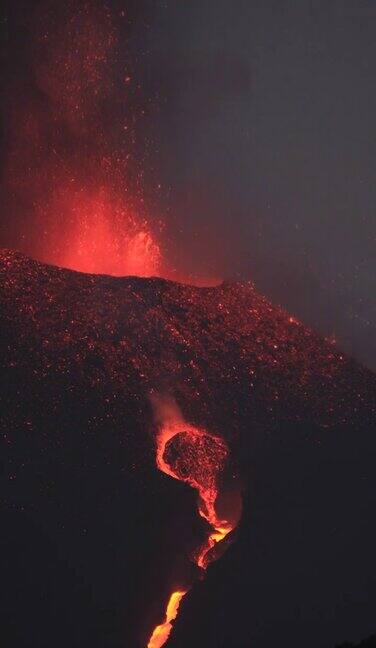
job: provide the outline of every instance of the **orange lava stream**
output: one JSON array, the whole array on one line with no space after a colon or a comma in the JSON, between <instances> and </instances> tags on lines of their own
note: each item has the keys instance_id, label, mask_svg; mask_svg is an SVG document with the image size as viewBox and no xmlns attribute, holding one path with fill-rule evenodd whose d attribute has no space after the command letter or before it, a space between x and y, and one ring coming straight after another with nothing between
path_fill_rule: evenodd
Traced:
<instances>
[{"instance_id":1,"label":"orange lava stream","mask_svg":"<svg viewBox=\"0 0 376 648\"><path fill-rule=\"evenodd\" d=\"M214 531L209 536L206 542L201 549L197 557L196 562L200 568L205 569L210 561L208 555L213 547L224 539L234 528L230 523L224 520L220 520L217 516L213 505L211 510L208 514L201 508L199 508L199 514L205 519L214 527Z\"/></svg>"},{"instance_id":2,"label":"orange lava stream","mask_svg":"<svg viewBox=\"0 0 376 648\"><path fill-rule=\"evenodd\" d=\"M222 462L228 451L224 441L206 432L188 424L181 418L176 409L172 408L165 415L165 420L157 440L157 455L156 459L158 468L166 474L174 478L188 483L199 492L198 512L200 516L206 520L213 529L204 544L198 551L194 559L198 567L205 571L211 560L210 553L214 546L221 541L232 531L235 526L226 520L221 519L216 513L215 506L218 494L217 477L222 468ZM221 453L217 463L213 465L213 457L208 457L207 464L201 473L195 469L186 478L177 474L165 459L166 444L176 435L182 432L198 445L202 436L210 437L217 443ZM187 591L178 590L172 593L169 600L166 611L166 621L155 628L147 647L148 648L159 648L164 645L170 634L172 627L172 621L176 618L180 602ZM199 463L200 457L193 457L193 462ZM187 453L191 449L187 447Z\"/></svg>"},{"instance_id":3,"label":"orange lava stream","mask_svg":"<svg viewBox=\"0 0 376 648\"><path fill-rule=\"evenodd\" d=\"M148 644L147 648L160 648L164 645L168 638L172 628L172 621L176 618L181 600L186 593L186 591L176 591L172 593L167 606L166 613L166 617L165 622L155 628Z\"/></svg>"},{"instance_id":4,"label":"orange lava stream","mask_svg":"<svg viewBox=\"0 0 376 648\"><path fill-rule=\"evenodd\" d=\"M198 511L201 517L205 519L213 528L213 532L211 533L196 557L195 562L200 568L205 569L210 561L207 555L215 545L222 540L233 530L234 526L227 521L219 518L215 509L215 504L218 494L217 487L215 483L209 485L200 483L195 478L190 476L183 479L174 472L164 458L165 449L167 442L177 434L183 430L196 437L205 434L209 436L208 433L193 427L181 420L178 419L165 425L160 434L158 439L157 456L157 464L159 469L163 472L178 480L185 481L198 490L199 494L199 504Z\"/></svg>"}]
</instances>

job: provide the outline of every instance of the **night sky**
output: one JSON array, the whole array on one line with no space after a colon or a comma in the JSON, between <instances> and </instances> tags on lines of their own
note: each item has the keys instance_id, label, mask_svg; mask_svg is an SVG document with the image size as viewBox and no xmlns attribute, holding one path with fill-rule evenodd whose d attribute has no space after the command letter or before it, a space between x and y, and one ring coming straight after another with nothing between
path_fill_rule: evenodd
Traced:
<instances>
[{"instance_id":1,"label":"night sky","mask_svg":"<svg viewBox=\"0 0 376 648\"><path fill-rule=\"evenodd\" d=\"M374 76L376 5L370 1L297 2L194 0L188 3L145 1L107 4L116 26L120 26L119 59L131 62L133 80L137 89L137 100L120 105L120 77L113 76L114 87L101 123L107 136L124 148L119 135L121 118L146 106L142 120L134 122L138 145L132 149L141 167L145 193L151 197L150 219L165 219L167 252L178 268L220 278L253 279L259 290L323 333L337 340L341 347L372 368L376 368L374 283L376 226L374 164L376 149L374 130L376 95ZM48 106L49 96L40 97L30 56L36 12L48 3L6 4L3 13L4 96L15 91L20 105L31 97ZM34 225L30 207L21 201L14 210L3 210L1 244L31 252ZM3 121L5 167L10 140L7 118ZM89 155L95 155L95 136ZM5 205L11 191L5 186Z\"/></svg>"}]
</instances>

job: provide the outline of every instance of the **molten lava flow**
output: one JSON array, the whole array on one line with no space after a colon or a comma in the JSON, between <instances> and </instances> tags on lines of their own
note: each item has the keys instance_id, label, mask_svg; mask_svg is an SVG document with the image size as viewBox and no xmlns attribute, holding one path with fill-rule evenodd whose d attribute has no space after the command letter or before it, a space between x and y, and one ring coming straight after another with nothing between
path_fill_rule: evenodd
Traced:
<instances>
[{"instance_id":1,"label":"molten lava flow","mask_svg":"<svg viewBox=\"0 0 376 648\"><path fill-rule=\"evenodd\" d=\"M164 623L155 627L147 648L159 648L164 645L168 638L172 628L172 621L176 618L181 600L186 593L186 591L174 591L169 600L166 611L166 619Z\"/></svg>"},{"instance_id":2,"label":"molten lava flow","mask_svg":"<svg viewBox=\"0 0 376 648\"><path fill-rule=\"evenodd\" d=\"M205 569L210 561L210 550L219 542L233 529L233 525L226 520L222 520L217 514L215 506L218 495L218 476L222 471L228 455L228 449L224 440L216 437L203 430L190 426L183 422L176 422L165 427L160 436L157 457L158 467L164 472L175 478L188 483L194 488L198 490L199 496L198 510L201 517L205 519L213 529L204 545L199 551L195 561L199 567Z\"/></svg>"},{"instance_id":3,"label":"molten lava flow","mask_svg":"<svg viewBox=\"0 0 376 648\"><path fill-rule=\"evenodd\" d=\"M219 492L218 477L223 470L228 454L228 447L224 440L213 435L202 429L197 428L186 423L182 418L176 407L170 404L163 408L163 421L157 440L157 466L164 473L174 478L189 484L199 492L198 511L201 517L205 519L212 528L207 539L194 557L194 561L200 569L205 570L210 562L216 558L212 554L213 548L227 536L234 528L236 524L221 518L216 511L216 504ZM179 604L186 591L172 593L168 604L165 623L156 627L147 648L153 648L163 646L171 631L171 620L169 616L169 609L177 599L172 619L176 618ZM158 643L151 643L157 638Z\"/></svg>"}]
</instances>

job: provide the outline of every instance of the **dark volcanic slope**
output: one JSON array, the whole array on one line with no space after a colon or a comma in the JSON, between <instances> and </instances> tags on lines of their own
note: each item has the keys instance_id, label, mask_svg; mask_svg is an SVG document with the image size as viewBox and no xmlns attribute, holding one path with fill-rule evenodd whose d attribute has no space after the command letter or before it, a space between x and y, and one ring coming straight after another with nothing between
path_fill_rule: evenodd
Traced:
<instances>
[{"instance_id":1,"label":"dark volcanic slope","mask_svg":"<svg viewBox=\"0 0 376 648\"><path fill-rule=\"evenodd\" d=\"M323 424L354 421L371 413L373 405L369 397L374 391L375 379L370 372L355 364L336 349L257 293L252 284L225 284L217 288L203 289L185 286L159 279L119 278L81 274L44 265L11 251L1 254L1 305L9 347L4 363L11 375L32 368L33 380L45 380L57 372L63 376L72 375L82 390L104 388L111 398L120 389L138 397L151 387L171 389L187 403L191 403L192 416L213 416L212 408L220 392L226 399L228 409L236 416L239 409L256 410L260 399L267 416L301 418L308 410L313 419Z\"/></svg>"},{"instance_id":2,"label":"dark volcanic slope","mask_svg":"<svg viewBox=\"0 0 376 648\"><path fill-rule=\"evenodd\" d=\"M373 499L374 432L376 377L258 294L251 284L225 284L217 288L199 289L162 280L85 275L41 264L6 250L0 257L1 289L3 480L4 527L2 555L7 557L4 587L7 599L5 630L8 648L56 646L143 647L171 587L188 568L190 553L204 533L195 513L194 492L156 471L153 438L155 428L148 396L151 390L173 394L187 419L227 438L242 475L246 502L239 539L222 559L210 568L205 583L194 588L182 607L171 646L269 647L275 639L288 637L292 646L319 646L347 638L346 631L364 636L372 632L366 617L354 614L353 626L348 620L347 604L336 601L343 595L363 597L364 581L376 575L366 547L375 540L373 527L367 526ZM324 566L328 540L331 549L329 563L337 562L334 571ZM349 582L343 575L354 551L359 559L348 571ZM281 585L288 577L295 583L286 594ZM304 580L292 573L297 563L305 573ZM312 614L312 597L325 607ZM254 590L267 585L273 595ZM325 616L338 602L339 613ZM313 553L323 557L313 565ZM324 529L324 537L317 538L317 529ZM313 626L317 634L307 640Z\"/></svg>"}]
</instances>

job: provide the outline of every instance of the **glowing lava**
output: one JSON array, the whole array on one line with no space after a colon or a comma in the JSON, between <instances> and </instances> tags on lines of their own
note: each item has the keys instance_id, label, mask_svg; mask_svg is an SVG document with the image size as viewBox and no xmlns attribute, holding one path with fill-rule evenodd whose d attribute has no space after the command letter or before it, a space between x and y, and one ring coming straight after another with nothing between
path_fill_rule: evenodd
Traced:
<instances>
[{"instance_id":1,"label":"glowing lava","mask_svg":"<svg viewBox=\"0 0 376 648\"><path fill-rule=\"evenodd\" d=\"M203 275L180 269L183 257L178 246L174 255L168 236L161 238L161 223L158 205L165 190L158 183L158 191L145 168L154 146L147 136L145 119L154 100L145 96L128 48L132 9L119 11L105 2L95 0L55 2L40 0L31 13L25 44L20 55L19 72L8 85L3 107L6 137L1 183L4 210L11 225L0 230L2 247L15 248L40 261L85 273L119 276L161 277L197 286L215 286L222 282L221 273L207 269ZM190 243L185 236L184 251L189 250ZM146 177L150 177L150 186L146 186ZM9 45L17 40L9 37Z\"/></svg>"},{"instance_id":2,"label":"glowing lava","mask_svg":"<svg viewBox=\"0 0 376 648\"><path fill-rule=\"evenodd\" d=\"M173 424L168 424L163 430L159 440L160 450L157 456L157 462L159 469L175 478L188 483L199 492L198 513L207 521L213 530L195 557L195 561L200 568L205 569L210 561L210 550L219 542L233 529L233 525L229 522L220 518L217 513L215 506L218 495L218 477L223 470L228 454L228 449L224 440L214 436L203 430L190 426L183 422L177 422Z\"/></svg>"},{"instance_id":3,"label":"glowing lava","mask_svg":"<svg viewBox=\"0 0 376 648\"><path fill-rule=\"evenodd\" d=\"M212 550L220 542L235 528L236 524L220 517L216 510L216 504L219 492L218 479L224 468L228 453L228 447L224 440L185 422L176 406L172 402L162 404L157 403L157 411L163 420L157 440L157 465L160 470L171 477L188 483L199 492L198 511L200 516L206 520L212 529L204 543L193 558L198 567L205 570L210 562L215 559ZM167 640L172 628L172 621L176 618L180 602L187 590L180 590L172 593L166 609L166 621L161 625L156 627L147 648L160 648Z\"/></svg>"},{"instance_id":4,"label":"glowing lava","mask_svg":"<svg viewBox=\"0 0 376 648\"><path fill-rule=\"evenodd\" d=\"M162 220L148 219L142 206L136 207L130 197L129 202L110 186L103 185L99 187L76 183L72 187L62 181L51 197L37 208L40 223L50 223L35 248L35 258L40 259L50 264L84 273L117 276L161 277L181 283L206 287L218 285L222 281L217 277L202 277L192 274L182 274L172 267L166 258L166 252L161 240L161 234L164 228Z\"/></svg>"},{"instance_id":5,"label":"glowing lava","mask_svg":"<svg viewBox=\"0 0 376 648\"><path fill-rule=\"evenodd\" d=\"M48 209L57 216L59 223L55 239L42 253L46 260L64 267L82 272L96 274L106 274L116 276L134 275L143 277L157 275L160 269L161 257L160 247L148 222L120 198L109 187L70 189L64 186L54 197Z\"/></svg>"},{"instance_id":6,"label":"glowing lava","mask_svg":"<svg viewBox=\"0 0 376 648\"><path fill-rule=\"evenodd\" d=\"M181 600L186 593L186 591L174 591L172 594L168 603L166 613L166 619L164 623L155 627L147 648L159 648L164 645L168 638L172 628L172 621L176 618Z\"/></svg>"}]
</instances>

